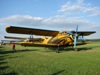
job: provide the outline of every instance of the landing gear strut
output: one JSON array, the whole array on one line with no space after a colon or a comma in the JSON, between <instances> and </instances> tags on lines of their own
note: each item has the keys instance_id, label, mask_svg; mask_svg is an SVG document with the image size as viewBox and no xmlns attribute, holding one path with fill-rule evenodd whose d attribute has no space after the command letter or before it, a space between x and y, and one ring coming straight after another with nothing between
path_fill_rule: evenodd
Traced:
<instances>
[{"instance_id":1,"label":"landing gear strut","mask_svg":"<svg viewBox=\"0 0 100 75\"><path fill-rule=\"evenodd\" d=\"M59 53L59 49L56 49L56 53Z\"/></svg>"},{"instance_id":2,"label":"landing gear strut","mask_svg":"<svg viewBox=\"0 0 100 75\"><path fill-rule=\"evenodd\" d=\"M78 51L78 49L76 48L73 49L76 51Z\"/></svg>"},{"instance_id":3,"label":"landing gear strut","mask_svg":"<svg viewBox=\"0 0 100 75\"><path fill-rule=\"evenodd\" d=\"M57 49L56 48L56 53L59 53L59 45Z\"/></svg>"},{"instance_id":4,"label":"landing gear strut","mask_svg":"<svg viewBox=\"0 0 100 75\"><path fill-rule=\"evenodd\" d=\"M78 49L77 48L73 46L73 48L72 46L73 50L78 51Z\"/></svg>"}]
</instances>

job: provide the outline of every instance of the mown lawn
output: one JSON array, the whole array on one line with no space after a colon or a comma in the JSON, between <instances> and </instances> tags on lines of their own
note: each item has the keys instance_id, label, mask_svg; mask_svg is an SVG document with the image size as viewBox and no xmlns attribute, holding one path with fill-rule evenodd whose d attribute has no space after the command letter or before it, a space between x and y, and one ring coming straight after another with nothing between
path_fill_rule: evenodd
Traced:
<instances>
[{"instance_id":1,"label":"mown lawn","mask_svg":"<svg viewBox=\"0 0 100 75\"><path fill-rule=\"evenodd\" d=\"M53 50L48 49L46 48L30 47L23 47L18 45L17 44L16 49L18 51L14 52L11 50L11 45L1 46L0 49L0 75L100 75L100 43L98 42L92 42L92 43L82 46L80 46L76 47L80 50L78 52L74 51L70 48L63 50L59 53L57 53Z\"/></svg>"}]
</instances>

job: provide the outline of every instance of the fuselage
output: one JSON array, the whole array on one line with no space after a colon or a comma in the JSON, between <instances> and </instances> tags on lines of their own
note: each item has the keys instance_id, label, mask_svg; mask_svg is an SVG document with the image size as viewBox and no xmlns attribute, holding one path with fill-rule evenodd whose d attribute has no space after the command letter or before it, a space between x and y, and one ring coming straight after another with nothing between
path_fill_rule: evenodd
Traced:
<instances>
[{"instance_id":1,"label":"fuselage","mask_svg":"<svg viewBox=\"0 0 100 75\"><path fill-rule=\"evenodd\" d=\"M50 43L48 44L53 44L66 45L73 45L73 41L74 39L72 35L67 33L68 32L63 31L65 32L61 32L57 35L53 37L49 37L47 38L45 37L43 41L42 42L42 43L46 44Z\"/></svg>"}]
</instances>

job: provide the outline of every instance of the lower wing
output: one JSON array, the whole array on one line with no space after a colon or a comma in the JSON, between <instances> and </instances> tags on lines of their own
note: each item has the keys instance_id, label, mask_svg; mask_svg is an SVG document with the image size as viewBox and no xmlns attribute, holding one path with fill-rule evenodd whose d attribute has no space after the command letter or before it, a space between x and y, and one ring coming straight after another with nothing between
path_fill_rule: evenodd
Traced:
<instances>
[{"instance_id":1,"label":"lower wing","mask_svg":"<svg viewBox=\"0 0 100 75\"><path fill-rule=\"evenodd\" d=\"M35 42L20 42L20 45L24 46L28 46L41 47L57 47L59 45L57 44L46 44Z\"/></svg>"},{"instance_id":2,"label":"lower wing","mask_svg":"<svg viewBox=\"0 0 100 75\"><path fill-rule=\"evenodd\" d=\"M53 44L46 44L35 42L20 42L20 45L24 46L28 46L39 47L59 47L57 46L62 47L72 46L74 45L65 45ZM88 43L86 43L77 43L77 45L84 45Z\"/></svg>"},{"instance_id":3,"label":"lower wing","mask_svg":"<svg viewBox=\"0 0 100 75\"><path fill-rule=\"evenodd\" d=\"M18 37L8 36L4 36L4 38L11 39L21 39L22 40L23 39L24 40L28 38Z\"/></svg>"}]
</instances>

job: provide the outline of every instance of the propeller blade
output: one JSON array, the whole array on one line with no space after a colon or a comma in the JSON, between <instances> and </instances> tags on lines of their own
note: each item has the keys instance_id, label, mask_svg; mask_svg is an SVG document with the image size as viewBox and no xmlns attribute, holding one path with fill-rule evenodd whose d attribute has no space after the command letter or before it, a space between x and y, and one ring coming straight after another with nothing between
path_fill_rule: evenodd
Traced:
<instances>
[{"instance_id":1,"label":"propeller blade","mask_svg":"<svg viewBox=\"0 0 100 75\"><path fill-rule=\"evenodd\" d=\"M77 33L78 29L78 25L77 24L76 31L74 39L74 48L76 45L77 39L76 39L78 35Z\"/></svg>"},{"instance_id":2,"label":"propeller blade","mask_svg":"<svg viewBox=\"0 0 100 75\"><path fill-rule=\"evenodd\" d=\"M76 36L74 39L74 48L76 45Z\"/></svg>"},{"instance_id":3,"label":"propeller blade","mask_svg":"<svg viewBox=\"0 0 100 75\"><path fill-rule=\"evenodd\" d=\"M76 34L78 30L78 24L76 28Z\"/></svg>"}]
</instances>

